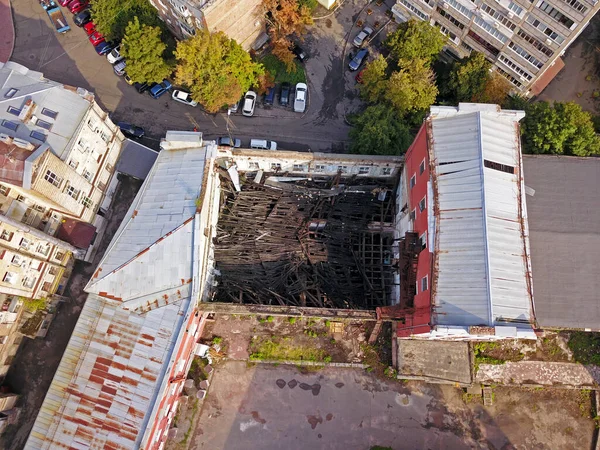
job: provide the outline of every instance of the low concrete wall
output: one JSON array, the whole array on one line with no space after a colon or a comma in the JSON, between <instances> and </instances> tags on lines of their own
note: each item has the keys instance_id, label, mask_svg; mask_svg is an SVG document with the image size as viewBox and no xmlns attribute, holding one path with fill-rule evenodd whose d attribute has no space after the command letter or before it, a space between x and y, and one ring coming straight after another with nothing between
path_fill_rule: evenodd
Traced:
<instances>
[{"instance_id":1,"label":"low concrete wall","mask_svg":"<svg viewBox=\"0 0 600 450\"><path fill-rule=\"evenodd\" d=\"M198 305L198 310L219 314L258 315L284 316L293 317L311 317L329 319L339 319L368 320L377 321L376 311L341 309L318 308L287 306L257 305L210 302L203 302Z\"/></svg>"}]
</instances>

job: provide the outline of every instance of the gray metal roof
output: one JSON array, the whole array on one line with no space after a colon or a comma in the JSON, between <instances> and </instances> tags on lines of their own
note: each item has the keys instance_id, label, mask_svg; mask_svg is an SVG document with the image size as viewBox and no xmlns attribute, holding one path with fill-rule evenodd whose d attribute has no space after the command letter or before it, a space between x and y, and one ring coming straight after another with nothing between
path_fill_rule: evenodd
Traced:
<instances>
[{"instance_id":1,"label":"gray metal roof","mask_svg":"<svg viewBox=\"0 0 600 450\"><path fill-rule=\"evenodd\" d=\"M47 135L46 142L57 156L62 157L63 153L79 127L86 112L91 106L94 95L85 90L67 87L59 83L44 78L42 73L30 70L19 64L12 62L0 63L0 132L15 137L36 142L30 135L33 130ZM53 124L50 131L40 127L30 121L24 123L15 115L8 112L9 106L20 110L28 99L32 99L36 106L34 113L38 118ZM16 131L1 125L3 120L14 122L19 124ZM56 119L41 114L43 108L56 112Z\"/></svg>"},{"instance_id":2,"label":"gray metal roof","mask_svg":"<svg viewBox=\"0 0 600 450\"><path fill-rule=\"evenodd\" d=\"M536 314L539 324L544 327L589 328L596 330L600 329L600 279L598 275L600 264L600 159L568 157L545 155L524 155L525 185L535 190L534 196L527 195Z\"/></svg>"},{"instance_id":3,"label":"gray metal roof","mask_svg":"<svg viewBox=\"0 0 600 450\"><path fill-rule=\"evenodd\" d=\"M434 279L438 280L433 288L434 316L436 324L468 326L475 325L502 325L509 321L529 322L532 318L532 301L527 238L527 217L521 193L522 187L518 122L523 113L512 111L501 111L494 105L478 105L462 104L457 108L432 108L430 143L430 154L434 165L433 180L433 211L429 207L430 229L435 234L434 263ZM484 166L485 160L515 168L515 175ZM434 222L433 212L435 216L435 229L430 225Z\"/></svg>"},{"instance_id":4,"label":"gray metal roof","mask_svg":"<svg viewBox=\"0 0 600 450\"><path fill-rule=\"evenodd\" d=\"M121 151L116 167L116 171L142 180L146 178L158 156L158 152L130 139L125 139Z\"/></svg>"}]
</instances>

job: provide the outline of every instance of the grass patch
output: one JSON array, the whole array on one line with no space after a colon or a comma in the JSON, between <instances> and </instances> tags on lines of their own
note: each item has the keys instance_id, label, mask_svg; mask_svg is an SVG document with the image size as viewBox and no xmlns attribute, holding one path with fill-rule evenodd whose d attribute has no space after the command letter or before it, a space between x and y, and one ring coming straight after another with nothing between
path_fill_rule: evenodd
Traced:
<instances>
[{"instance_id":1,"label":"grass patch","mask_svg":"<svg viewBox=\"0 0 600 450\"><path fill-rule=\"evenodd\" d=\"M301 63L295 60L296 67L296 71L291 73L287 72L285 65L278 58L271 54L267 54L260 62L264 65L265 69L274 77L276 83L288 82L293 86L300 82L306 83L306 78L304 68Z\"/></svg>"},{"instance_id":2,"label":"grass patch","mask_svg":"<svg viewBox=\"0 0 600 450\"><path fill-rule=\"evenodd\" d=\"M194 422L195 417L197 414L199 409L198 406L199 401L200 400L196 399L192 407L193 409L193 413L189 423L193 424ZM185 446L190 438L191 434L195 427L191 426L190 426L186 433L185 432L184 438L181 444Z\"/></svg>"},{"instance_id":3,"label":"grass patch","mask_svg":"<svg viewBox=\"0 0 600 450\"><path fill-rule=\"evenodd\" d=\"M296 343L289 337L281 338L273 337L260 340L255 340L251 345L251 349L250 360L283 360L296 361L300 360L318 362L325 361L325 358L329 356L321 349Z\"/></svg>"},{"instance_id":4,"label":"grass patch","mask_svg":"<svg viewBox=\"0 0 600 450\"><path fill-rule=\"evenodd\" d=\"M503 359L496 358L488 355L485 353L495 350L499 347L499 343L489 342L478 342L473 344L474 360L474 370L476 374L481 364L493 364L497 365L504 364L506 361Z\"/></svg>"},{"instance_id":5,"label":"grass patch","mask_svg":"<svg viewBox=\"0 0 600 450\"><path fill-rule=\"evenodd\" d=\"M572 332L568 342L568 346L573 353L573 357L575 361L584 364L600 365L600 337L598 333L584 332Z\"/></svg>"}]
</instances>

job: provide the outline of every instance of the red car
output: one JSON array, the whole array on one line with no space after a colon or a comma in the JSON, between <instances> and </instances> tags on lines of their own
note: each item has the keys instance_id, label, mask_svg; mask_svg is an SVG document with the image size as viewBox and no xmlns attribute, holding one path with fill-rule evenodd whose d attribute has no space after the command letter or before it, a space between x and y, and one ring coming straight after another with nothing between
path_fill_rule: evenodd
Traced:
<instances>
[{"instance_id":1,"label":"red car","mask_svg":"<svg viewBox=\"0 0 600 450\"><path fill-rule=\"evenodd\" d=\"M363 68L356 76L355 79L357 83L361 83L362 85L363 79L362 81L362 77L364 70Z\"/></svg>"},{"instance_id":2,"label":"red car","mask_svg":"<svg viewBox=\"0 0 600 450\"><path fill-rule=\"evenodd\" d=\"M103 35L96 31L94 31L89 37L89 41L95 46L99 44L100 43L105 41L105 39Z\"/></svg>"},{"instance_id":3,"label":"red car","mask_svg":"<svg viewBox=\"0 0 600 450\"><path fill-rule=\"evenodd\" d=\"M58 0L59 5L63 7L65 7L73 0Z\"/></svg>"},{"instance_id":4,"label":"red car","mask_svg":"<svg viewBox=\"0 0 600 450\"><path fill-rule=\"evenodd\" d=\"M86 0L73 0L68 4L68 8L71 13L75 14L82 11L83 10L88 6L88 1Z\"/></svg>"},{"instance_id":5,"label":"red car","mask_svg":"<svg viewBox=\"0 0 600 450\"><path fill-rule=\"evenodd\" d=\"M96 31L95 28L95 24L92 22L87 22L83 27L83 28L88 36L90 36Z\"/></svg>"}]
</instances>

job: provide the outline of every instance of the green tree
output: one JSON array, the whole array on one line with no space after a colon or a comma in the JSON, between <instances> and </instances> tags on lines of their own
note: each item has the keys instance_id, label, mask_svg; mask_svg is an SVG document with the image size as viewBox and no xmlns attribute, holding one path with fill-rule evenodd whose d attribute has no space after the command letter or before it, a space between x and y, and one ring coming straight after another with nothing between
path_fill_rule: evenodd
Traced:
<instances>
[{"instance_id":1,"label":"green tree","mask_svg":"<svg viewBox=\"0 0 600 450\"><path fill-rule=\"evenodd\" d=\"M580 106L572 102L566 103L558 103L539 102L528 105L526 115L521 124L523 149L527 153L541 154L545 153L584 156L598 154L600 149L600 142L595 132L593 122L590 114L582 110Z\"/></svg>"},{"instance_id":2,"label":"green tree","mask_svg":"<svg viewBox=\"0 0 600 450\"><path fill-rule=\"evenodd\" d=\"M97 30L105 36L107 40L119 40L123 38L127 26L136 16L141 24L160 27L164 35L167 29L158 16L156 9L146 0L129 0L125 2L121 0L91 0L92 12L92 18Z\"/></svg>"},{"instance_id":3,"label":"green tree","mask_svg":"<svg viewBox=\"0 0 600 450\"><path fill-rule=\"evenodd\" d=\"M46 309L47 303L47 299L45 298L34 299L34 298L19 297L23 302L26 310L33 313Z\"/></svg>"},{"instance_id":4,"label":"green tree","mask_svg":"<svg viewBox=\"0 0 600 450\"><path fill-rule=\"evenodd\" d=\"M368 154L397 155L403 154L408 148L412 142L412 137L410 131L396 111L392 107L382 104L378 104L367 107L353 122L354 128L350 131L349 135L351 139L350 149L351 153Z\"/></svg>"},{"instance_id":5,"label":"green tree","mask_svg":"<svg viewBox=\"0 0 600 450\"><path fill-rule=\"evenodd\" d=\"M428 21L419 21L412 19L407 22L400 24L395 32L390 34L386 40L386 44L395 59L409 61L416 59L423 59L430 63L435 59L442 49L446 42L447 38L439 31L438 27L431 26Z\"/></svg>"},{"instance_id":6,"label":"green tree","mask_svg":"<svg viewBox=\"0 0 600 450\"><path fill-rule=\"evenodd\" d=\"M404 115L409 112L422 110L427 108L435 102L438 92L435 82L435 76L433 72L429 67L426 60L416 59L403 64L403 68L391 75L388 84L388 91L385 97L395 108L400 114Z\"/></svg>"},{"instance_id":7,"label":"green tree","mask_svg":"<svg viewBox=\"0 0 600 450\"><path fill-rule=\"evenodd\" d=\"M482 92L474 96L472 100L478 103L490 103L500 105L502 105L506 103L510 91L512 87L504 77L496 72L492 72L489 76Z\"/></svg>"},{"instance_id":8,"label":"green tree","mask_svg":"<svg viewBox=\"0 0 600 450\"><path fill-rule=\"evenodd\" d=\"M176 53L178 64L176 70L175 81L186 86L190 89L192 98L202 104L207 111L215 112L225 105L234 103L239 100L244 92L257 83L259 79L264 73L264 67L260 64L252 61L249 54L234 40L229 38L222 32L210 33L206 31L200 31L192 38L178 43Z\"/></svg>"},{"instance_id":9,"label":"green tree","mask_svg":"<svg viewBox=\"0 0 600 450\"><path fill-rule=\"evenodd\" d=\"M448 83L447 87L449 96L453 98L456 102L470 102L483 93L490 78L490 72L491 64L482 53L472 52L470 56L454 63L449 75Z\"/></svg>"},{"instance_id":10,"label":"green tree","mask_svg":"<svg viewBox=\"0 0 600 450\"><path fill-rule=\"evenodd\" d=\"M361 75L362 79L362 84L358 85L362 98L369 103L377 103L383 99L388 88L388 78L386 73L388 64L385 58L380 54L376 59L367 64Z\"/></svg>"},{"instance_id":11,"label":"green tree","mask_svg":"<svg viewBox=\"0 0 600 450\"><path fill-rule=\"evenodd\" d=\"M140 24L138 18L134 16L134 20L127 25L125 36L123 39L120 52L127 61L127 73L132 80L136 82L160 82L171 74L172 70L163 58L166 46L161 40L161 32L160 28Z\"/></svg>"}]
</instances>

